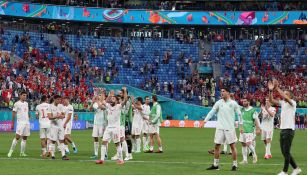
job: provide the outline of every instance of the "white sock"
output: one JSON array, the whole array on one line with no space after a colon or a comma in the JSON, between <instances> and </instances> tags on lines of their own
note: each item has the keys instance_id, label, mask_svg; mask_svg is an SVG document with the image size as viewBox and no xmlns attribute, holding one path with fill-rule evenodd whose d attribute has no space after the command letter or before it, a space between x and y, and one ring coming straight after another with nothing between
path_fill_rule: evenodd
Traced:
<instances>
[{"instance_id":1,"label":"white sock","mask_svg":"<svg viewBox=\"0 0 307 175\"><path fill-rule=\"evenodd\" d=\"M128 156L128 148L126 140L125 139L122 143L122 150L125 155ZM118 156L119 156L119 155L118 154Z\"/></svg>"},{"instance_id":2,"label":"white sock","mask_svg":"<svg viewBox=\"0 0 307 175\"><path fill-rule=\"evenodd\" d=\"M47 150L46 148L42 148L42 153L43 155L46 154Z\"/></svg>"},{"instance_id":3,"label":"white sock","mask_svg":"<svg viewBox=\"0 0 307 175\"><path fill-rule=\"evenodd\" d=\"M76 148L76 146L74 142L71 143L73 148Z\"/></svg>"},{"instance_id":4,"label":"white sock","mask_svg":"<svg viewBox=\"0 0 307 175\"><path fill-rule=\"evenodd\" d=\"M60 144L59 140L56 141L58 148L60 145Z\"/></svg>"},{"instance_id":5,"label":"white sock","mask_svg":"<svg viewBox=\"0 0 307 175\"><path fill-rule=\"evenodd\" d=\"M65 156L65 147L64 143L60 143L59 147L60 147L62 157Z\"/></svg>"},{"instance_id":6,"label":"white sock","mask_svg":"<svg viewBox=\"0 0 307 175\"><path fill-rule=\"evenodd\" d=\"M237 164L237 160L234 160L233 162L233 166L237 166L235 167L239 166Z\"/></svg>"},{"instance_id":7,"label":"white sock","mask_svg":"<svg viewBox=\"0 0 307 175\"><path fill-rule=\"evenodd\" d=\"M132 150L135 151L137 150L136 141L137 140L133 138L131 139L132 145Z\"/></svg>"},{"instance_id":8,"label":"white sock","mask_svg":"<svg viewBox=\"0 0 307 175\"><path fill-rule=\"evenodd\" d=\"M26 145L26 140L22 140L21 143L21 151L19 152L24 153L25 153Z\"/></svg>"},{"instance_id":9,"label":"white sock","mask_svg":"<svg viewBox=\"0 0 307 175\"><path fill-rule=\"evenodd\" d=\"M53 158L55 155L55 144L51 143L49 145L49 150L51 153Z\"/></svg>"},{"instance_id":10,"label":"white sock","mask_svg":"<svg viewBox=\"0 0 307 175\"><path fill-rule=\"evenodd\" d=\"M247 161L247 154L248 150L247 152L247 147L243 147L242 145L242 151L243 161Z\"/></svg>"},{"instance_id":11,"label":"white sock","mask_svg":"<svg viewBox=\"0 0 307 175\"><path fill-rule=\"evenodd\" d=\"M46 148L48 152L49 150L50 140L48 138L47 143L47 147Z\"/></svg>"},{"instance_id":12,"label":"white sock","mask_svg":"<svg viewBox=\"0 0 307 175\"><path fill-rule=\"evenodd\" d=\"M94 155L97 156L98 156L99 144L99 142L94 142Z\"/></svg>"},{"instance_id":13,"label":"white sock","mask_svg":"<svg viewBox=\"0 0 307 175\"><path fill-rule=\"evenodd\" d=\"M163 150L162 146L158 148L160 151L164 151Z\"/></svg>"},{"instance_id":14,"label":"white sock","mask_svg":"<svg viewBox=\"0 0 307 175\"><path fill-rule=\"evenodd\" d=\"M271 143L267 143L266 146L266 155L271 155Z\"/></svg>"},{"instance_id":15,"label":"white sock","mask_svg":"<svg viewBox=\"0 0 307 175\"><path fill-rule=\"evenodd\" d=\"M143 145L143 149L145 149L147 147L146 142L147 144L147 140L146 136L143 136L142 139Z\"/></svg>"},{"instance_id":16,"label":"white sock","mask_svg":"<svg viewBox=\"0 0 307 175\"><path fill-rule=\"evenodd\" d=\"M141 150L141 140L142 139L138 138L136 140L136 148L137 152L140 152Z\"/></svg>"},{"instance_id":17,"label":"white sock","mask_svg":"<svg viewBox=\"0 0 307 175\"><path fill-rule=\"evenodd\" d=\"M12 142L10 150L13 151L14 151L15 148L17 143L18 143L18 139L17 141L15 137Z\"/></svg>"},{"instance_id":18,"label":"white sock","mask_svg":"<svg viewBox=\"0 0 307 175\"><path fill-rule=\"evenodd\" d=\"M69 152L68 145L65 144L64 147L65 145L65 151L68 152Z\"/></svg>"},{"instance_id":19,"label":"white sock","mask_svg":"<svg viewBox=\"0 0 307 175\"><path fill-rule=\"evenodd\" d=\"M256 150L256 140L253 140L252 144L255 150Z\"/></svg>"},{"instance_id":20,"label":"white sock","mask_svg":"<svg viewBox=\"0 0 307 175\"><path fill-rule=\"evenodd\" d=\"M226 154L227 151L227 144L223 144L224 147L223 150Z\"/></svg>"},{"instance_id":21,"label":"white sock","mask_svg":"<svg viewBox=\"0 0 307 175\"><path fill-rule=\"evenodd\" d=\"M212 164L216 167L219 166L219 159L214 159L214 164Z\"/></svg>"},{"instance_id":22,"label":"white sock","mask_svg":"<svg viewBox=\"0 0 307 175\"><path fill-rule=\"evenodd\" d=\"M254 157L256 154L256 153L255 149L253 145L249 145L249 148L253 155Z\"/></svg>"},{"instance_id":23,"label":"white sock","mask_svg":"<svg viewBox=\"0 0 307 175\"><path fill-rule=\"evenodd\" d=\"M101 145L101 160L104 160L105 156L107 150L106 145Z\"/></svg>"},{"instance_id":24,"label":"white sock","mask_svg":"<svg viewBox=\"0 0 307 175\"><path fill-rule=\"evenodd\" d=\"M150 146L150 151L153 151L153 146Z\"/></svg>"},{"instance_id":25,"label":"white sock","mask_svg":"<svg viewBox=\"0 0 307 175\"><path fill-rule=\"evenodd\" d=\"M119 160L123 160L122 148L120 144L117 146L117 152L118 158Z\"/></svg>"}]
</instances>

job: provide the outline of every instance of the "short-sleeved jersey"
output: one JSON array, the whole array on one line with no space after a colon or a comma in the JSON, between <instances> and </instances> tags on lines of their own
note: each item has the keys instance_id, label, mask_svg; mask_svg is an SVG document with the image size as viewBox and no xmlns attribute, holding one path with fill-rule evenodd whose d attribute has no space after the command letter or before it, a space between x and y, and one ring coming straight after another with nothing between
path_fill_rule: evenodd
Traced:
<instances>
[{"instance_id":1,"label":"short-sleeved jersey","mask_svg":"<svg viewBox=\"0 0 307 175\"><path fill-rule=\"evenodd\" d=\"M274 116L270 116L266 109L262 109L262 114L261 129L264 131L273 131L274 127L274 119L275 113L276 115L276 109L273 107L271 107L268 109Z\"/></svg>"},{"instance_id":2,"label":"short-sleeved jersey","mask_svg":"<svg viewBox=\"0 0 307 175\"><path fill-rule=\"evenodd\" d=\"M45 103L40 104L36 106L36 114L39 116L39 120L40 128L50 128L50 121L48 117L48 113L50 113L50 104L43 102Z\"/></svg>"},{"instance_id":3,"label":"short-sleeved jersey","mask_svg":"<svg viewBox=\"0 0 307 175\"><path fill-rule=\"evenodd\" d=\"M18 101L14 104L13 109L13 111L16 112L17 118L17 122L20 123L29 123L29 107L27 102L26 101L22 102L23 101Z\"/></svg>"},{"instance_id":4,"label":"short-sleeved jersey","mask_svg":"<svg viewBox=\"0 0 307 175\"><path fill-rule=\"evenodd\" d=\"M106 120L105 110L99 109L98 107L98 103L95 102L93 105L94 111L95 109L94 121L94 125L98 125L101 126L107 123L106 122L105 120Z\"/></svg>"},{"instance_id":5,"label":"short-sleeved jersey","mask_svg":"<svg viewBox=\"0 0 307 175\"><path fill-rule=\"evenodd\" d=\"M69 114L71 114L71 118L69 122L66 124L72 126L74 111L73 106L69 104L68 106L64 106L64 112L65 114L64 123L67 119Z\"/></svg>"},{"instance_id":6,"label":"short-sleeved jersey","mask_svg":"<svg viewBox=\"0 0 307 175\"><path fill-rule=\"evenodd\" d=\"M108 123L107 127L113 127L111 128L120 127L120 117L122 108L121 104L116 104L115 106L111 106L111 105L107 103L106 105L107 113L107 123Z\"/></svg>"},{"instance_id":7,"label":"short-sleeved jersey","mask_svg":"<svg viewBox=\"0 0 307 175\"><path fill-rule=\"evenodd\" d=\"M50 113L54 116L60 115L61 113L65 113L65 110L63 105L59 104L56 106L55 107L54 103L50 105ZM63 125L63 119L54 119L52 120L51 121L51 126L60 127L64 126Z\"/></svg>"},{"instance_id":8,"label":"short-sleeved jersey","mask_svg":"<svg viewBox=\"0 0 307 175\"><path fill-rule=\"evenodd\" d=\"M145 115L144 114L145 118L149 119L150 110L150 106L145 104L143 106L144 113ZM142 119L145 121L148 121L144 119Z\"/></svg>"},{"instance_id":9,"label":"short-sleeved jersey","mask_svg":"<svg viewBox=\"0 0 307 175\"><path fill-rule=\"evenodd\" d=\"M133 121L133 123L131 124L138 126L140 126L141 127L143 123L143 116L141 116L145 113L145 109L143 107L141 111L137 109L134 110Z\"/></svg>"}]
</instances>

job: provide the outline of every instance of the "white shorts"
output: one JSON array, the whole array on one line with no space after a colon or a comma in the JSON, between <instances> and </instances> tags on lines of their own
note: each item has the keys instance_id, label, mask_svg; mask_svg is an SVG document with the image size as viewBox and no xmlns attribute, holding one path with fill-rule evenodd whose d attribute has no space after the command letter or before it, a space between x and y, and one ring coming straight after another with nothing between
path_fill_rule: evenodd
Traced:
<instances>
[{"instance_id":1,"label":"white shorts","mask_svg":"<svg viewBox=\"0 0 307 175\"><path fill-rule=\"evenodd\" d=\"M30 124L28 123L17 123L16 131L16 135L17 134L21 136L30 136Z\"/></svg>"},{"instance_id":2,"label":"white shorts","mask_svg":"<svg viewBox=\"0 0 307 175\"><path fill-rule=\"evenodd\" d=\"M103 137L105 128L103 125L95 125L93 126L92 137Z\"/></svg>"},{"instance_id":3,"label":"white shorts","mask_svg":"<svg viewBox=\"0 0 307 175\"><path fill-rule=\"evenodd\" d=\"M120 141L120 128L111 128L107 127L103 135L103 141L105 141L110 142L111 140L115 143L119 143Z\"/></svg>"},{"instance_id":4,"label":"white shorts","mask_svg":"<svg viewBox=\"0 0 307 175\"><path fill-rule=\"evenodd\" d=\"M236 131L234 130L226 130L216 129L214 141L215 144L231 144L237 142L237 140Z\"/></svg>"},{"instance_id":5,"label":"white shorts","mask_svg":"<svg viewBox=\"0 0 307 175\"><path fill-rule=\"evenodd\" d=\"M160 129L159 125L149 125L149 133L152 134L159 134L159 127Z\"/></svg>"},{"instance_id":6,"label":"white shorts","mask_svg":"<svg viewBox=\"0 0 307 175\"><path fill-rule=\"evenodd\" d=\"M49 136L50 140L55 141L60 140L64 140L64 138L65 132L63 127L59 127L51 126L50 130L49 134L50 132Z\"/></svg>"},{"instance_id":7,"label":"white shorts","mask_svg":"<svg viewBox=\"0 0 307 175\"><path fill-rule=\"evenodd\" d=\"M124 138L125 136L125 126L120 126L120 138Z\"/></svg>"},{"instance_id":8,"label":"white shorts","mask_svg":"<svg viewBox=\"0 0 307 175\"><path fill-rule=\"evenodd\" d=\"M273 130L271 131L264 131L262 130L261 136L261 140L265 140L270 139L272 140L273 136Z\"/></svg>"},{"instance_id":9,"label":"white shorts","mask_svg":"<svg viewBox=\"0 0 307 175\"><path fill-rule=\"evenodd\" d=\"M65 129L65 135L71 135L72 127L71 125L67 125Z\"/></svg>"},{"instance_id":10,"label":"white shorts","mask_svg":"<svg viewBox=\"0 0 307 175\"><path fill-rule=\"evenodd\" d=\"M42 139L49 138L50 128L40 128L40 139Z\"/></svg>"},{"instance_id":11,"label":"white shorts","mask_svg":"<svg viewBox=\"0 0 307 175\"><path fill-rule=\"evenodd\" d=\"M243 143L253 142L252 141L254 140L255 136L255 134L253 133L245 133L241 134L240 132L240 136L239 141Z\"/></svg>"},{"instance_id":12,"label":"white shorts","mask_svg":"<svg viewBox=\"0 0 307 175\"><path fill-rule=\"evenodd\" d=\"M132 133L130 134L135 135L141 135L142 128L141 125L132 125Z\"/></svg>"},{"instance_id":13,"label":"white shorts","mask_svg":"<svg viewBox=\"0 0 307 175\"><path fill-rule=\"evenodd\" d=\"M142 129L142 133L147 133L145 134L149 133L149 126L148 122L144 121L143 124Z\"/></svg>"}]
</instances>

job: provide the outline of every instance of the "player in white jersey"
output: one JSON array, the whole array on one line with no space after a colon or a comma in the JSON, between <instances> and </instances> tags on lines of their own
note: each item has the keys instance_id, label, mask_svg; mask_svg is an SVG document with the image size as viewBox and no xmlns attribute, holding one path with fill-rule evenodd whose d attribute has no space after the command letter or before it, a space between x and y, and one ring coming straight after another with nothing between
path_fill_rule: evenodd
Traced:
<instances>
[{"instance_id":1,"label":"player in white jersey","mask_svg":"<svg viewBox=\"0 0 307 175\"><path fill-rule=\"evenodd\" d=\"M206 122L210 120L212 118L215 113L217 113L217 123L215 137L214 141L215 145L214 158L214 162L212 166L206 169L209 170L218 170L219 168L219 164L220 150L221 144L224 144L225 142L231 146L233 162L231 171L237 171L237 153L236 146L237 138L235 128L235 114L237 113L239 117L239 120L240 128L242 128L242 118L240 109L238 105L235 101L230 99L230 94L228 89L227 88L223 88L222 87L221 92L222 99L221 99L215 103L212 109L208 114L204 121L204 127L206 123Z\"/></svg>"},{"instance_id":2,"label":"player in white jersey","mask_svg":"<svg viewBox=\"0 0 307 175\"><path fill-rule=\"evenodd\" d=\"M141 97L139 97L138 96L136 104L135 102L134 104L134 100L132 100L134 112L132 124L132 152L139 153L141 152L141 140L140 138L141 132L143 125L143 117L145 112L142 105L143 101Z\"/></svg>"},{"instance_id":3,"label":"player in white jersey","mask_svg":"<svg viewBox=\"0 0 307 175\"><path fill-rule=\"evenodd\" d=\"M105 95L103 94L102 93L101 95L94 97L92 106L95 112L94 118L94 122L93 127L92 136L94 139L94 155L90 158L94 159L98 159L99 145L99 138L102 138L106 127L107 122L106 121L106 110L104 110L102 103ZM106 153L105 158L105 159L107 158ZM106 147L108 146L107 144Z\"/></svg>"},{"instance_id":4,"label":"player in white jersey","mask_svg":"<svg viewBox=\"0 0 307 175\"><path fill-rule=\"evenodd\" d=\"M69 159L65 154L65 150L64 139L65 131L63 125L63 120L65 116L64 109L64 107L61 103L60 105L61 99L61 97L57 95L54 96L54 101L51 105L50 103L50 112L48 115L49 119L51 120L50 135L49 134L51 142L49 148L50 153L51 151L52 159L55 159L55 144L58 139L60 144L61 145L58 145L60 148L62 156L62 160L69 160Z\"/></svg>"},{"instance_id":5,"label":"player in white jersey","mask_svg":"<svg viewBox=\"0 0 307 175\"><path fill-rule=\"evenodd\" d=\"M143 118L143 125L142 129L143 137L142 139L143 143L143 151L148 151L149 149L149 121ZM145 98L145 104L143 106L143 110L144 108L145 115L144 117L148 119L149 119L150 107L149 105L150 101L149 97L147 95Z\"/></svg>"},{"instance_id":6,"label":"player in white jersey","mask_svg":"<svg viewBox=\"0 0 307 175\"><path fill-rule=\"evenodd\" d=\"M27 94L26 92L21 92L19 96L19 98L20 100L15 103L13 108L12 115L12 131L14 128L14 120L16 115L17 117L16 135L12 142L9 152L7 156L10 157L11 157L14 150L19 139L22 137L21 145L20 156L24 157L28 156L25 153L26 145L26 141L28 136L30 136L30 131L29 112L28 103L26 102Z\"/></svg>"},{"instance_id":7,"label":"player in white jersey","mask_svg":"<svg viewBox=\"0 0 307 175\"><path fill-rule=\"evenodd\" d=\"M265 145L265 154L264 158L267 159L268 159L272 158L271 151L271 142L273 137L274 125L274 118L276 114L276 109L273 107L272 107L270 102L268 98L266 98L265 105L266 106L262 105L261 108L262 119L261 126L262 131L261 136L261 140L263 140Z\"/></svg>"},{"instance_id":8,"label":"player in white jersey","mask_svg":"<svg viewBox=\"0 0 307 175\"><path fill-rule=\"evenodd\" d=\"M68 147L68 143L70 143L72 145L75 155L78 151L78 150L74 142L71 137L71 133L73 121L73 117L74 111L73 107L70 103L70 101L69 97L64 97L63 99L63 103L65 112L65 116L63 126L65 130L65 137L64 135L65 142L64 140L65 146L65 150L68 155L70 152Z\"/></svg>"},{"instance_id":9,"label":"player in white jersey","mask_svg":"<svg viewBox=\"0 0 307 175\"><path fill-rule=\"evenodd\" d=\"M37 105L36 108L36 118L39 119L40 131L40 135L42 151L42 157L44 158L46 157L47 149L47 141L49 137L50 123L50 121L48 117L48 113L50 113L50 104L47 103L47 96L43 95L41 98L41 104Z\"/></svg>"},{"instance_id":10,"label":"player in white jersey","mask_svg":"<svg viewBox=\"0 0 307 175\"><path fill-rule=\"evenodd\" d=\"M106 146L111 139L114 143L115 143L118 157L117 164L121 165L124 164L122 152L122 148L120 142L120 117L121 111L123 107L126 103L128 99L127 97L127 93L126 88L123 88L124 94L124 100L121 104L117 103L119 102L119 98L115 96L114 95L114 91L110 91L113 92L109 94L107 101L111 98L110 103L106 103L105 101L102 103L107 111L107 126L103 136L103 142L101 146L101 159L96 161L96 164L104 164L104 160L107 149Z\"/></svg>"}]
</instances>

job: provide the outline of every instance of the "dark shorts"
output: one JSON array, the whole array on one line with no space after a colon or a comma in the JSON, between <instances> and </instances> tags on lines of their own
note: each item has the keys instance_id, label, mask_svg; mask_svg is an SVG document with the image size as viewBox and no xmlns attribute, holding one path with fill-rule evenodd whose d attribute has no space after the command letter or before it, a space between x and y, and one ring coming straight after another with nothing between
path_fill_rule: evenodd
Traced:
<instances>
[{"instance_id":1,"label":"dark shorts","mask_svg":"<svg viewBox=\"0 0 307 175\"><path fill-rule=\"evenodd\" d=\"M125 125L125 135L128 136L126 135L131 135L132 125L132 123L131 122L127 122L126 120Z\"/></svg>"}]
</instances>

